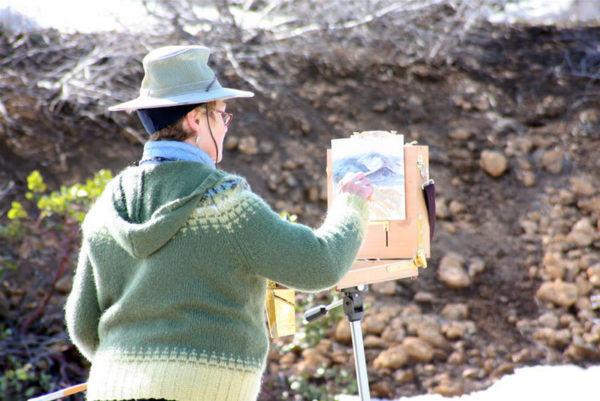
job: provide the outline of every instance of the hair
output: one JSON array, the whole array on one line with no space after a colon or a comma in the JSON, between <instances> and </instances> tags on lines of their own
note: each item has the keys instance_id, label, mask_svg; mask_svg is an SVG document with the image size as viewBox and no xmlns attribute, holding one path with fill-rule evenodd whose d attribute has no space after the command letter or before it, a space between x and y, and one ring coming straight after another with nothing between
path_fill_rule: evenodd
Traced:
<instances>
[{"instance_id":1,"label":"hair","mask_svg":"<svg viewBox=\"0 0 600 401\"><path fill-rule=\"evenodd\" d=\"M150 141L184 141L193 135L193 134L184 128L184 121L186 116L180 117L180 119L166 127L151 134ZM218 102L214 101L200 104L189 112L196 111L205 114L207 105L209 109L215 109Z\"/></svg>"}]
</instances>

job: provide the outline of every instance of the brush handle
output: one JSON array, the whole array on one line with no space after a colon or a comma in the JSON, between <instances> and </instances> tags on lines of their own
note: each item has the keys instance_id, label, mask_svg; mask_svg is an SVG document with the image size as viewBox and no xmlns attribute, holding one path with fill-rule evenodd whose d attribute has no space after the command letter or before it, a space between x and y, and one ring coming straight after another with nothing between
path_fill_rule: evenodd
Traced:
<instances>
[{"instance_id":1,"label":"brush handle","mask_svg":"<svg viewBox=\"0 0 600 401\"><path fill-rule=\"evenodd\" d=\"M51 393L47 394L37 397L29 399L28 401L51 401L77 393L83 391L87 389L87 383L84 383L73 386Z\"/></svg>"}]
</instances>

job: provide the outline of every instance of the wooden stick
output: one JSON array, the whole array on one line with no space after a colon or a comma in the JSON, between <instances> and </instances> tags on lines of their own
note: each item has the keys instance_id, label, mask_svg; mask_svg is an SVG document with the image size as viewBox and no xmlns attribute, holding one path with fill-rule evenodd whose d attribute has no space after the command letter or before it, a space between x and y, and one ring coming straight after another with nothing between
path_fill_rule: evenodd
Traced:
<instances>
[{"instance_id":1,"label":"wooden stick","mask_svg":"<svg viewBox=\"0 0 600 401\"><path fill-rule=\"evenodd\" d=\"M75 394L79 392L87 390L87 383L83 383L73 386L51 393L47 394L34 398L29 399L28 401L49 401L54 400L71 395Z\"/></svg>"}]
</instances>

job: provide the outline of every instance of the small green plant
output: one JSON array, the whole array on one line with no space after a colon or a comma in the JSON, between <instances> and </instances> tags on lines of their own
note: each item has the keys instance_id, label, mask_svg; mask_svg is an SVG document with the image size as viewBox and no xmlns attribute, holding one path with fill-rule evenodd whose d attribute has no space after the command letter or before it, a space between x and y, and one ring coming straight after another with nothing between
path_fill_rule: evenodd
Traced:
<instances>
[{"instance_id":1,"label":"small green plant","mask_svg":"<svg viewBox=\"0 0 600 401\"><path fill-rule=\"evenodd\" d=\"M289 380L290 384L290 390L301 397L302 400L313 401L334 401L339 394L356 394L358 391L355 375L344 369L336 367L321 367L312 375L305 373L290 376Z\"/></svg>"},{"instance_id":2,"label":"small green plant","mask_svg":"<svg viewBox=\"0 0 600 401\"><path fill-rule=\"evenodd\" d=\"M27 179L27 190L22 201L16 200L11 203L11 207L6 215L9 221L5 224L0 224L0 238L13 243L19 243L28 235L43 238L47 246L51 238L56 238L59 231L64 231L66 227L75 228L82 222L91 203L100 195L106 184L112 177L112 173L108 170L103 169L98 171L92 178L83 183L77 183L70 186L61 186L58 191L48 192L48 188L40 172L36 170L30 173ZM18 269L18 263L9 256L5 256L0 261L0 277L8 270L14 270ZM26 208L27 203L35 207ZM13 248L18 249L18 245Z\"/></svg>"},{"instance_id":3,"label":"small green plant","mask_svg":"<svg viewBox=\"0 0 600 401\"><path fill-rule=\"evenodd\" d=\"M49 217L55 217L59 219L75 219L76 223L81 223L91 203L100 195L106 184L112 177L111 170L101 169L91 179L87 179L85 183L77 183L70 186L61 186L59 190L47 193L48 188L40 172L35 169L27 178L27 184L28 190L25 194L25 199L34 202L38 210L35 214L40 222L46 219L46 223L58 223L47 219ZM4 237L13 238L23 234L23 221L31 217L20 201L13 201L7 215L10 223L6 226L0 232Z\"/></svg>"},{"instance_id":4,"label":"small green plant","mask_svg":"<svg viewBox=\"0 0 600 401\"><path fill-rule=\"evenodd\" d=\"M19 399L19 395L23 395L27 397L32 397L39 393L49 391L51 387L52 378L47 374L43 372L37 372L35 368L29 363L23 365L19 365L19 361L13 356L8 356L6 363L9 367L4 370L2 376L0 376L0 392L6 400Z\"/></svg>"},{"instance_id":5,"label":"small green plant","mask_svg":"<svg viewBox=\"0 0 600 401\"><path fill-rule=\"evenodd\" d=\"M87 179L85 183L77 183L70 186L61 186L59 190L46 194L47 188L40 173L37 171L32 172L27 179L29 192L26 194L26 198L37 200L37 206L40 211L40 218L56 215L75 218L78 223L82 222L90 205L102 192L107 182L112 179L112 174L110 170L103 169L95 173L92 179Z\"/></svg>"},{"instance_id":6,"label":"small green plant","mask_svg":"<svg viewBox=\"0 0 600 401\"><path fill-rule=\"evenodd\" d=\"M4 225L0 225L0 237L4 238L10 241L19 241L22 237L25 232L23 221L28 215L21 202L13 201L11 204L11 209L8 211L7 216L9 220L8 224Z\"/></svg>"},{"instance_id":7,"label":"small green plant","mask_svg":"<svg viewBox=\"0 0 600 401\"><path fill-rule=\"evenodd\" d=\"M312 322L308 323L302 325L300 330L295 335L293 341L282 347L282 352L286 353L298 348L303 349L312 348L316 346L322 339L327 337L330 329L338 323L343 316L343 311L341 307L329 309L327 314ZM315 306L315 294L306 294L306 296L297 300L296 309L300 315ZM326 304L330 304L338 296L337 292L332 290L322 302Z\"/></svg>"}]
</instances>

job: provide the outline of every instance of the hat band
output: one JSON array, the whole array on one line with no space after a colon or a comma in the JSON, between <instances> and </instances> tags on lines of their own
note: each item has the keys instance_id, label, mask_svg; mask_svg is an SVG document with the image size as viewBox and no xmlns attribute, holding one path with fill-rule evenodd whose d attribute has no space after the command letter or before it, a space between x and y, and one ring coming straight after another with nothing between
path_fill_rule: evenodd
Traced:
<instances>
[{"instance_id":1,"label":"hat band","mask_svg":"<svg viewBox=\"0 0 600 401\"><path fill-rule=\"evenodd\" d=\"M140 95L152 97L164 97L175 96L198 92L207 92L212 89L213 90L222 88L216 77L216 76L209 80L199 81L182 85L174 86L166 88L156 89L149 88L140 90Z\"/></svg>"}]
</instances>

